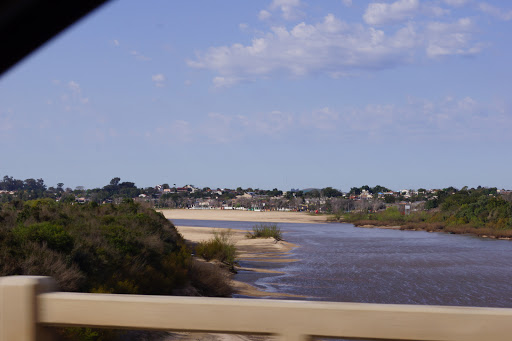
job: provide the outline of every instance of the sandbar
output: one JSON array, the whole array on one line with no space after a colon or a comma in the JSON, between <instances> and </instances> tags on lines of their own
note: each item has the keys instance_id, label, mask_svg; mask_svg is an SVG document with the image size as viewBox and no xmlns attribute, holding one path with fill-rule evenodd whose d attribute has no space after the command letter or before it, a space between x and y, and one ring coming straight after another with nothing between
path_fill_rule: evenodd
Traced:
<instances>
[{"instance_id":1,"label":"sandbar","mask_svg":"<svg viewBox=\"0 0 512 341\"><path fill-rule=\"evenodd\" d=\"M237 249L237 259L241 260L273 263L280 262L285 263L299 261L295 259L288 258L292 249L299 246L285 241L276 241L272 238L260 238L252 239L246 238L247 231L235 229L228 229L204 227L182 226L175 226L180 234L187 240L195 243L209 240L213 237L215 232L229 231L230 235L230 240L234 242ZM238 281L231 280L231 285L236 294L251 297L304 297L302 296L262 291L252 285ZM248 267L237 267L237 271L251 271L263 273L279 273L278 271Z\"/></svg>"},{"instance_id":2,"label":"sandbar","mask_svg":"<svg viewBox=\"0 0 512 341\"><path fill-rule=\"evenodd\" d=\"M211 220L236 221L270 222L279 223L326 223L328 216L319 214L312 214L304 212L267 211L254 211L232 210L210 209L201 210L199 209L161 209L156 211L163 213L167 219Z\"/></svg>"}]
</instances>

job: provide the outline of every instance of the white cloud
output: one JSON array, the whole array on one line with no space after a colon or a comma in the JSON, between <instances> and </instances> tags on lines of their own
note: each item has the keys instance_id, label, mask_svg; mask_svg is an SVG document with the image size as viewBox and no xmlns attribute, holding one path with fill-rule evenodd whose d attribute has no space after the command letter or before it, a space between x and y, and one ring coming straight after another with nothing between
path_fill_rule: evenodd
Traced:
<instances>
[{"instance_id":1,"label":"white cloud","mask_svg":"<svg viewBox=\"0 0 512 341\"><path fill-rule=\"evenodd\" d=\"M69 89L71 89L73 93L79 94L81 93L81 89L79 84L77 82L73 81L69 81L68 84Z\"/></svg>"},{"instance_id":2,"label":"white cloud","mask_svg":"<svg viewBox=\"0 0 512 341\"><path fill-rule=\"evenodd\" d=\"M342 2L345 6L350 7L352 6L352 0L342 0Z\"/></svg>"},{"instance_id":3,"label":"white cloud","mask_svg":"<svg viewBox=\"0 0 512 341\"><path fill-rule=\"evenodd\" d=\"M338 129L337 127L339 118L339 114L334 111L328 107L325 107L321 109L314 110L309 114L303 115L301 119L301 124L305 126L305 127L314 128L322 130L334 130Z\"/></svg>"},{"instance_id":4,"label":"white cloud","mask_svg":"<svg viewBox=\"0 0 512 341\"><path fill-rule=\"evenodd\" d=\"M378 70L409 62L412 51L416 46L418 41L417 34L412 24L405 27L390 36L386 35L384 31L357 25L349 25L330 14L325 17L323 21L314 25L310 25L303 22L288 30L284 27L273 27L271 31L258 38L254 38L251 45L234 44L230 46L211 47L206 53L197 56L196 60L188 60L189 67L209 69L219 73L214 79L214 86L219 87L231 86L243 80L247 81L278 74L290 75L296 77L314 73L324 73L335 78L362 69Z\"/></svg>"},{"instance_id":5,"label":"white cloud","mask_svg":"<svg viewBox=\"0 0 512 341\"><path fill-rule=\"evenodd\" d=\"M165 76L162 74L157 74L152 76L152 80L155 82L161 82L165 81Z\"/></svg>"},{"instance_id":6,"label":"white cloud","mask_svg":"<svg viewBox=\"0 0 512 341\"><path fill-rule=\"evenodd\" d=\"M115 38L112 42L114 45L115 46L117 47L120 46L120 42L117 40Z\"/></svg>"},{"instance_id":7,"label":"white cloud","mask_svg":"<svg viewBox=\"0 0 512 341\"><path fill-rule=\"evenodd\" d=\"M450 21L450 10L437 5L443 5L440 1L420 2L416 0L400 0L392 2L370 3L363 18L370 24L394 23L389 27L376 27L358 23L348 23L331 14L326 15L321 21L314 23L301 22L290 27L283 25L272 26L266 31L257 31L250 43L211 47L186 63L191 67L214 71L213 86L217 88L230 87L241 82L247 82L274 77L288 77L297 78L315 74L323 74L333 78L361 75L367 72L373 72L416 62L426 58L438 58L444 56L471 55L480 53L486 45L477 40L478 29L473 19L463 18ZM280 6L286 3L300 4L300 1L273 1L272 6ZM415 20L405 20L414 16Z\"/></svg>"},{"instance_id":8,"label":"white cloud","mask_svg":"<svg viewBox=\"0 0 512 341\"><path fill-rule=\"evenodd\" d=\"M155 86L159 87L163 87L165 84L165 80L166 80L164 75L162 74L156 74L151 77L153 82L154 82Z\"/></svg>"},{"instance_id":9,"label":"white cloud","mask_svg":"<svg viewBox=\"0 0 512 341\"><path fill-rule=\"evenodd\" d=\"M200 129L210 140L211 142L218 143L227 143L232 141L232 140L238 133L231 124L233 118L229 116L213 112L207 114L208 118L204 125Z\"/></svg>"},{"instance_id":10,"label":"white cloud","mask_svg":"<svg viewBox=\"0 0 512 341\"><path fill-rule=\"evenodd\" d=\"M456 7L460 7L465 5L470 2L468 1L470 0L443 0L443 2L451 6Z\"/></svg>"},{"instance_id":11,"label":"white cloud","mask_svg":"<svg viewBox=\"0 0 512 341\"><path fill-rule=\"evenodd\" d=\"M381 25L396 22L398 22L413 18L420 8L419 0L399 0L390 4L386 3L370 3L367 8L363 16L366 23L372 25Z\"/></svg>"},{"instance_id":12,"label":"white cloud","mask_svg":"<svg viewBox=\"0 0 512 341\"><path fill-rule=\"evenodd\" d=\"M432 58L449 55L469 55L479 53L484 46L480 43L473 43L472 40L475 29L473 21L469 18L462 18L452 23L431 22L427 25L426 32L427 45L426 50L428 56Z\"/></svg>"},{"instance_id":13,"label":"white cloud","mask_svg":"<svg viewBox=\"0 0 512 341\"><path fill-rule=\"evenodd\" d=\"M282 17L286 20L294 20L299 18L303 16L303 13L298 9L302 4L300 0L273 0L269 8L273 11L279 9L280 9L282 13Z\"/></svg>"},{"instance_id":14,"label":"white cloud","mask_svg":"<svg viewBox=\"0 0 512 341\"><path fill-rule=\"evenodd\" d=\"M155 138L162 141L166 142L175 143L188 143L192 142L194 137L192 124L190 122L183 120L176 120L168 124L162 124L155 128L153 132L147 132L146 136L150 138Z\"/></svg>"},{"instance_id":15,"label":"white cloud","mask_svg":"<svg viewBox=\"0 0 512 341\"><path fill-rule=\"evenodd\" d=\"M213 84L215 88L220 88L229 87L238 83L242 80L241 78L237 77L226 77L218 76L213 79Z\"/></svg>"},{"instance_id":16,"label":"white cloud","mask_svg":"<svg viewBox=\"0 0 512 341\"><path fill-rule=\"evenodd\" d=\"M131 55L137 60L142 61L150 61L151 59L151 58L146 56L142 54L138 51L134 50L132 50L128 53Z\"/></svg>"},{"instance_id":17,"label":"white cloud","mask_svg":"<svg viewBox=\"0 0 512 341\"><path fill-rule=\"evenodd\" d=\"M491 15L497 18L505 21L509 21L512 20L512 10L506 11L496 7L484 2L483 2L478 5L479 10L483 12Z\"/></svg>"},{"instance_id":18,"label":"white cloud","mask_svg":"<svg viewBox=\"0 0 512 341\"><path fill-rule=\"evenodd\" d=\"M348 106L335 108L328 106L303 112L288 112L284 110L277 110L242 115L238 114L231 115L217 112L210 112L197 122L176 121L169 125L163 125L155 130L160 135L180 141L191 141L193 136L197 143L210 142L224 144L253 139L260 139L262 135L275 140L288 140L294 136L302 135L307 131L308 138L326 141L349 141L355 137L359 139L373 138L377 140L388 139L429 141L433 138L441 140L477 141L473 138L485 140L492 136L511 140L512 136L507 132L512 123L510 107L502 103L482 104L470 96L454 97L448 96L436 100L409 97L400 103L370 103L366 105L353 107Z\"/></svg>"},{"instance_id":19,"label":"white cloud","mask_svg":"<svg viewBox=\"0 0 512 341\"><path fill-rule=\"evenodd\" d=\"M265 10L261 10L258 15L258 18L261 20L265 20L271 17L272 14L269 11Z\"/></svg>"},{"instance_id":20,"label":"white cloud","mask_svg":"<svg viewBox=\"0 0 512 341\"><path fill-rule=\"evenodd\" d=\"M450 14L450 10L437 6L430 4L422 4L421 9L422 14L432 17L439 17L444 16Z\"/></svg>"},{"instance_id":21,"label":"white cloud","mask_svg":"<svg viewBox=\"0 0 512 341\"><path fill-rule=\"evenodd\" d=\"M77 81L71 80L66 83L62 82L54 82L55 85L61 86L64 92L60 94L60 103L65 111L79 110L83 109L85 105L90 102L89 98L84 96L82 88L80 84ZM47 102L48 105L52 105L59 102L48 99Z\"/></svg>"},{"instance_id":22,"label":"white cloud","mask_svg":"<svg viewBox=\"0 0 512 341\"><path fill-rule=\"evenodd\" d=\"M239 29L243 31L247 30L248 26L248 24L244 23L240 23L239 25Z\"/></svg>"}]
</instances>

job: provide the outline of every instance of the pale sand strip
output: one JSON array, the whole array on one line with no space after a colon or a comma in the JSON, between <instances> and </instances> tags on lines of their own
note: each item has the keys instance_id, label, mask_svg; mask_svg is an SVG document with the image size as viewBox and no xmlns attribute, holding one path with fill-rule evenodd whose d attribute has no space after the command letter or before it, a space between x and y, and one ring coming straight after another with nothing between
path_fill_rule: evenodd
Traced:
<instances>
[{"instance_id":1,"label":"pale sand strip","mask_svg":"<svg viewBox=\"0 0 512 341\"><path fill-rule=\"evenodd\" d=\"M236 210L222 210L218 209L206 210L182 209L163 209L156 211L162 212L167 219L213 220L234 221L274 222L279 223L326 223L328 217L324 215L314 215L302 212L292 212L270 211L260 212Z\"/></svg>"},{"instance_id":2,"label":"pale sand strip","mask_svg":"<svg viewBox=\"0 0 512 341\"><path fill-rule=\"evenodd\" d=\"M276 242L273 238L261 239L249 239L245 236L248 231L233 229L223 229L204 227L176 226L178 230L185 239L194 242L199 242L211 239L214 231L231 231L231 240L235 243L237 250L237 258L241 260L264 262L293 262L299 260L295 259L284 258L290 253L288 252L298 245L283 241ZM257 297L303 297L303 296L266 292L262 291L251 285L239 281L231 280L231 284L237 294L246 296ZM265 273L279 273L278 271L258 269L254 268L238 268L238 270L244 270Z\"/></svg>"}]
</instances>

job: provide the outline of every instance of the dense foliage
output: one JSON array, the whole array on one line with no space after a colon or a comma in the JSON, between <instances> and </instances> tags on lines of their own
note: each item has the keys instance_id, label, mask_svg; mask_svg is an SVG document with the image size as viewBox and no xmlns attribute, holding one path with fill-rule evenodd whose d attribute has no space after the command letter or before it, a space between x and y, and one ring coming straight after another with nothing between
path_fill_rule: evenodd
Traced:
<instances>
[{"instance_id":1,"label":"dense foliage","mask_svg":"<svg viewBox=\"0 0 512 341\"><path fill-rule=\"evenodd\" d=\"M56 202L50 199L40 199L26 202L14 201L0 206L0 275L49 275L56 279L62 290L71 291L146 294L170 294L175 290L188 284L188 271L191 259L183 240L172 224L159 213L128 200L120 205L98 205L94 203L83 205Z\"/></svg>"},{"instance_id":2,"label":"dense foliage","mask_svg":"<svg viewBox=\"0 0 512 341\"><path fill-rule=\"evenodd\" d=\"M229 296L232 292L226 275L210 264L203 264L193 259L182 238L171 223L160 213L127 199L117 205L112 204L100 205L94 202L83 204L57 202L52 199L40 199L25 202L16 200L0 205L0 276L15 275L42 275L53 276L62 291L74 291L104 293L149 294L177 294L219 296ZM117 340L126 334L107 330L93 330L86 328L69 328L60 330L61 336L67 340Z\"/></svg>"},{"instance_id":3,"label":"dense foliage","mask_svg":"<svg viewBox=\"0 0 512 341\"><path fill-rule=\"evenodd\" d=\"M438 196L426 204L427 210L414 212L408 215L401 214L395 205L384 211L369 214L365 212L357 212L345 215L345 220L360 225L399 225L404 228L413 229L418 228L430 230L443 230L456 233L473 233L479 235L488 235L500 237L512 237L512 202L506 197L496 195L496 189L483 188L459 190L452 188L440 191Z\"/></svg>"}]
</instances>

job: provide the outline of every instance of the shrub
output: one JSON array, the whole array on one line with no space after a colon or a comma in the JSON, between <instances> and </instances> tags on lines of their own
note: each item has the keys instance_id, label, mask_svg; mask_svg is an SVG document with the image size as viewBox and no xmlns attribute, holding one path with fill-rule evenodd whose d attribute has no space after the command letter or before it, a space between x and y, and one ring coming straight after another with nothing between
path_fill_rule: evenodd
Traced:
<instances>
[{"instance_id":1,"label":"shrub","mask_svg":"<svg viewBox=\"0 0 512 341\"><path fill-rule=\"evenodd\" d=\"M41 222L43 223L38 223L27 226L19 226L14 229L14 234L20 238L26 240L41 243L46 243L49 248L59 252L68 253L73 249L73 239L63 227L49 222Z\"/></svg>"},{"instance_id":2,"label":"shrub","mask_svg":"<svg viewBox=\"0 0 512 341\"><path fill-rule=\"evenodd\" d=\"M280 228L275 224L261 224L253 226L252 231L247 233L245 237L253 239L256 238L273 238L277 241L281 241L282 239L282 233Z\"/></svg>"},{"instance_id":3,"label":"shrub","mask_svg":"<svg viewBox=\"0 0 512 341\"><path fill-rule=\"evenodd\" d=\"M211 296L230 297L233 292L233 290L229 283L229 279L230 275L228 271L223 270L212 264L197 260L191 261L190 272L190 276L193 287L197 289L202 296Z\"/></svg>"},{"instance_id":4,"label":"shrub","mask_svg":"<svg viewBox=\"0 0 512 341\"><path fill-rule=\"evenodd\" d=\"M233 267L236 260L236 248L232 239L232 230L226 230L218 232L215 230L213 238L207 241L198 243L195 249L196 250L196 254L208 261L215 259L220 261L232 267Z\"/></svg>"}]
</instances>

